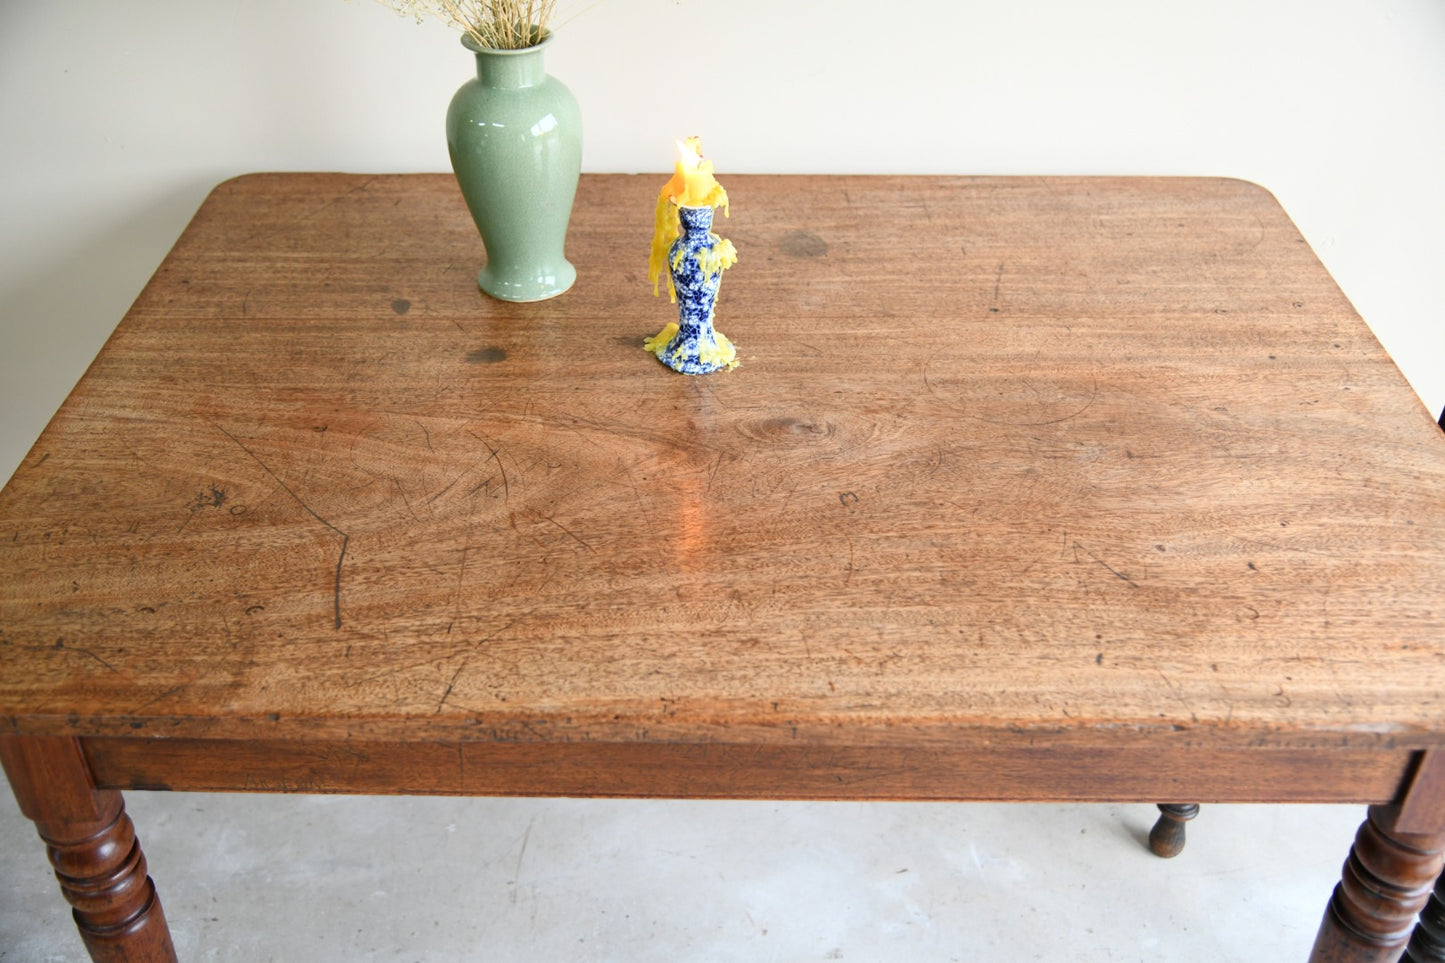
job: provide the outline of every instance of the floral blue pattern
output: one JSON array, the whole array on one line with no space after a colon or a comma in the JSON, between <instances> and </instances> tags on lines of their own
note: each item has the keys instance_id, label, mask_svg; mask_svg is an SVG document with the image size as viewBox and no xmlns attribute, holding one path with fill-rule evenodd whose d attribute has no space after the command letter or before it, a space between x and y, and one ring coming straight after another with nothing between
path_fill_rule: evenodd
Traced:
<instances>
[{"instance_id":1,"label":"floral blue pattern","mask_svg":"<svg viewBox=\"0 0 1445 963\"><path fill-rule=\"evenodd\" d=\"M678 208L680 232L669 251L669 267L679 309L679 320L644 345L673 370L687 374L702 374L737 366L736 349L713 325L715 306L723 270L732 263L736 255L731 243L711 232L715 210L710 206Z\"/></svg>"}]
</instances>

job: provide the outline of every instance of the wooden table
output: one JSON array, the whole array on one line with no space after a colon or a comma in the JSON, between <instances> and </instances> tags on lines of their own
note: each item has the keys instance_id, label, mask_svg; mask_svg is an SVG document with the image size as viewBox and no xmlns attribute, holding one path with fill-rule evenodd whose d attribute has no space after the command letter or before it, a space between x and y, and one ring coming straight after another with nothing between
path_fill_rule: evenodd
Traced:
<instances>
[{"instance_id":1,"label":"wooden table","mask_svg":"<svg viewBox=\"0 0 1445 963\"><path fill-rule=\"evenodd\" d=\"M38 825L95 959L168 959L170 938L118 790L139 789L843 799L1374 803L1320 932L1315 960L1391 960L1405 942L1445 848L1445 438L1271 195L1250 183L1213 179L728 177L734 215L719 226L741 252L723 287L718 326L740 346L741 369L696 379L672 374L640 347L675 314L643 278L656 177L585 176L568 244L581 279L565 297L528 306L493 302L474 287L481 247L450 177L277 174L229 180L213 193L0 497L0 753L22 808Z\"/></svg>"}]
</instances>

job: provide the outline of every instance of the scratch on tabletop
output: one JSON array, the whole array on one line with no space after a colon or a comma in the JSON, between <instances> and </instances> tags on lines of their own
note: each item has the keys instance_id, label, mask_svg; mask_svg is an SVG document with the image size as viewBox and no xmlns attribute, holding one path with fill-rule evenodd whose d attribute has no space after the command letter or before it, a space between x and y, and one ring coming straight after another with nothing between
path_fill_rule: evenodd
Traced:
<instances>
[{"instance_id":1,"label":"scratch on tabletop","mask_svg":"<svg viewBox=\"0 0 1445 963\"><path fill-rule=\"evenodd\" d=\"M248 447L235 436L218 423L212 422L213 426L233 442L265 471L299 505L318 522L331 531L341 537L341 544L335 568L333 594L334 628L339 630L342 625L340 598L342 569L349 542L349 535L320 515L313 509L294 491L263 461Z\"/></svg>"},{"instance_id":2,"label":"scratch on tabletop","mask_svg":"<svg viewBox=\"0 0 1445 963\"><path fill-rule=\"evenodd\" d=\"M1162 669L1155 669L1161 678L1170 692L1189 714L1192 721L1198 723L1198 718L1191 705L1181 692L1176 684L1166 675Z\"/></svg>"},{"instance_id":3,"label":"scratch on tabletop","mask_svg":"<svg viewBox=\"0 0 1445 963\"><path fill-rule=\"evenodd\" d=\"M57 639L53 647L57 650L72 652L90 658L112 672L118 671L113 665L100 657L90 649L85 648L67 647L62 639Z\"/></svg>"},{"instance_id":4,"label":"scratch on tabletop","mask_svg":"<svg viewBox=\"0 0 1445 963\"><path fill-rule=\"evenodd\" d=\"M428 497L424 503L424 507L429 507L454 487L459 481L482 463L484 459L478 459L468 466L450 482L442 488ZM485 487L485 481L472 489L469 494L474 495Z\"/></svg>"},{"instance_id":5,"label":"scratch on tabletop","mask_svg":"<svg viewBox=\"0 0 1445 963\"><path fill-rule=\"evenodd\" d=\"M551 516L542 516L544 520L555 526L581 545L590 552L597 552L591 545L562 524L558 522Z\"/></svg>"},{"instance_id":6,"label":"scratch on tabletop","mask_svg":"<svg viewBox=\"0 0 1445 963\"><path fill-rule=\"evenodd\" d=\"M454 617L453 622L462 615L463 591L463 586L467 563L467 558L472 546L472 524L469 518L461 555L454 597ZM450 635L451 625L448 625L448 635Z\"/></svg>"},{"instance_id":7,"label":"scratch on tabletop","mask_svg":"<svg viewBox=\"0 0 1445 963\"><path fill-rule=\"evenodd\" d=\"M1000 293L1001 279L1004 273L1005 263L1001 261L998 265L992 299L994 304L998 304Z\"/></svg>"},{"instance_id":8,"label":"scratch on tabletop","mask_svg":"<svg viewBox=\"0 0 1445 963\"><path fill-rule=\"evenodd\" d=\"M1139 588L1138 584L1129 576L1114 568L1076 539L1073 543L1077 558L1077 552L1081 551L1088 555L1092 560L1105 569L1117 578L1127 583L1132 587Z\"/></svg>"},{"instance_id":9,"label":"scratch on tabletop","mask_svg":"<svg viewBox=\"0 0 1445 963\"><path fill-rule=\"evenodd\" d=\"M468 430L469 435L483 444L491 454L491 458L496 461L502 477L504 493L504 505L509 503L510 488L508 477L503 463L496 448L483 438Z\"/></svg>"},{"instance_id":10,"label":"scratch on tabletop","mask_svg":"<svg viewBox=\"0 0 1445 963\"><path fill-rule=\"evenodd\" d=\"M628 491L637 505L635 517L640 519L650 535L656 533L653 518L653 512L649 510L647 501L643 497L641 487L629 464L619 459L616 463L616 475L607 479L608 484L618 489ZM710 478L708 491L712 482Z\"/></svg>"},{"instance_id":11,"label":"scratch on tabletop","mask_svg":"<svg viewBox=\"0 0 1445 963\"><path fill-rule=\"evenodd\" d=\"M155 704L168 698L182 691L186 688L184 685L177 685L169 688L154 696L134 709L132 713L139 713L149 708Z\"/></svg>"},{"instance_id":12,"label":"scratch on tabletop","mask_svg":"<svg viewBox=\"0 0 1445 963\"><path fill-rule=\"evenodd\" d=\"M404 504L409 513L415 521L421 521L411 504L408 496L398 477L394 475L390 479L394 488L401 497Z\"/></svg>"},{"instance_id":13,"label":"scratch on tabletop","mask_svg":"<svg viewBox=\"0 0 1445 963\"><path fill-rule=\"evenodd\" d=\"M456 656L457 644L452 644L447 654L421 660L358 677L349 681L353 687L381 679L389 680L395 686L398 678L414 670L435 666ZM518 615L502 626L474 642L464 643L472 650L464 659L462 668L475 652L519 623L535 614L540 606L536 606ZM452 677L440 700L441 706L450 701L450 695L461 673L461 666ZM383 629L384 639L390 648L390 634ZM393 696L400 702L400 694ZM463 710L469 707L457 705Z\"/></svg>"},{"instance_id":14,"label":"scratch on tabletop","mask_svg":"<svg viewBox=\"0 0 1445 963\"><path fill-rule=\"evenodd\" d=\"M928 377L928 370L934 360L937 356L937 351L922 363L922 377L926 390L931 394L937 394Z\"/></svg>"},{"instance_id":15,"label":"scratch on tabletop","mask_svg":"<svg viewBox=\"0 0 1445 963\"><path fill-rule=\"evenodd\" d=\"M704 494L710 493L712 488L718 471L723 461L724 456L722 452L718 452L709 472L708 477L707 485L704 491Z\"/></svg>"},{"instance_id":16,"label":"scratch on tabletop","mask_svg":"<svg viewBox=\"0 0 1445 963\"><path fill-rule=\"evenodd\" d=\"M331 198L309 212L296 218L296 223L308 220L320 214L354 194L364 192L369 189L370 185L379 180L380 176L373 176L356 186L349 189L342 194Z\"/></svg>"},{"instance_id":17,"label":"scratch on tabletop","mask_svg":"<svg viewBox=\"0 0 1445 963\"><path fill-rule=\"evenodd\" d=\"M446 688L439 701L434 714L440 714L442 711L459 677L469 663L471 657L466 657L462 661L452 676Z\"/></svg>"}]
</instances>

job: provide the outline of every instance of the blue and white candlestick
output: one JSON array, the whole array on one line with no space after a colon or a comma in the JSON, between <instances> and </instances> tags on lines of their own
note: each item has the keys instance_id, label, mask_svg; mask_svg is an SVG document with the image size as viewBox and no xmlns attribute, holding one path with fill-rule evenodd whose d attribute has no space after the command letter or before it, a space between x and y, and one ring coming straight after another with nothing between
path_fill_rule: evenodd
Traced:
<instances>
[{"instance_id":1,"label":"blue and white candlestick","mask_svg":"<svg viewBox=\"0 0 1445 963\"><path fill-rule=\"evenodd\" d=\"M703 374L737 366L737 351L729 340L714 328L714 313L722 272L736 261L736 253L732 243L711 232L715 210L710 206L683 206L677 208L680 230L668 253L668 265L679 310L679 322L669 325L656 336L645 341L644 347L675 371L686 374Z\"/></svg>"}]
</instances>

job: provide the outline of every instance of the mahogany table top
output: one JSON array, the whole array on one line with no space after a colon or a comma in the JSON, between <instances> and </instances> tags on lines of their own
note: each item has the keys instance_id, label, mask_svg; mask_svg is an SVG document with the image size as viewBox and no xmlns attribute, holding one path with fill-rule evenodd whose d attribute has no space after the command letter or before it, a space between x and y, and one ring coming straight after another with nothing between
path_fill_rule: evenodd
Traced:
<instances>
[{"instance_id":1,"label":"mahogany table top","mask_svg":"<svg viewBox=\"0 0 1445 963\"><path fill-rule=\"evenodd\" d=\"M227 181L212 194L0 496L0 727L11 733L269 739L866 745L988 744L1045 736L1063 743L1356 748L1445 746L1445 438L1275 200L1256 185L1224 179L729 176L733 215L717 226L740 252L722 287L717 325L740 347L740 369L695 379L671 373L640 347L676 313L644 280L657 177L584 175L568 243L580 280L566 296L533 305L494 302L475 289L482 247L449 175L263 174Z\"/></svg>"}]
</instances>

